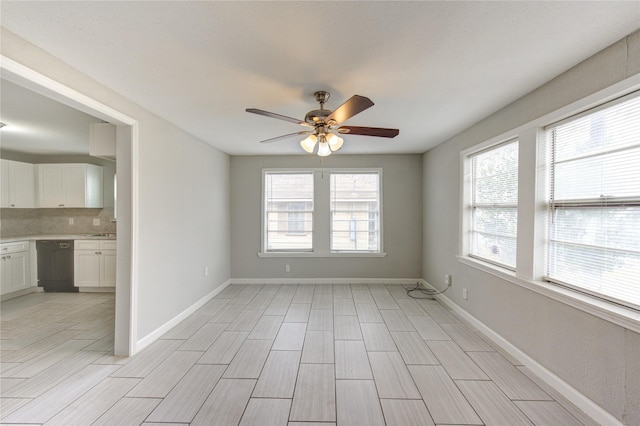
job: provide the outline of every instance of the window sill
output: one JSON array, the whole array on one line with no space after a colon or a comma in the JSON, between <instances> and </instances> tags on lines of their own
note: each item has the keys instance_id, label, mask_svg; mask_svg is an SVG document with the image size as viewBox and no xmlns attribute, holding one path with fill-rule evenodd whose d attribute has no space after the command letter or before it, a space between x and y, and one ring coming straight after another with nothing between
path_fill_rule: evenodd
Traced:
<instances>
[{"instance_id":1,"label":"window sill","mask_svg":"<svg viewBox=\"0 0 640 426\"><path fill-rule=\"evenodd\" d=\"M260 252L256 254L261 258L379 258L388 256L385 252L374 253L342 252L331 252L327 253L315 252Z\"/></svg>"},{"instance_id":2,"label":"window sill","mask_svg":"<svg viewBox=\"0 0 640 426\"><path fill-rule=\"evenodd\" d=\"M640 312L602 300L543 281L535 281L518 277L514 272L465 256L458 256L459 262L515 284L600 318L640 334Z\"/></svg>"}]
</instances>

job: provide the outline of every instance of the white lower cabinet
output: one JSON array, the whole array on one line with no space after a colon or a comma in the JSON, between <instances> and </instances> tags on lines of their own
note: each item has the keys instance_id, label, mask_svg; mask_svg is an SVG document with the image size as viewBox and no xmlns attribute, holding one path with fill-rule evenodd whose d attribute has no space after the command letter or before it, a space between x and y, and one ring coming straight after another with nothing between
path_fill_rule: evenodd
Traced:
<instances>
[{"instance_id":1,"label":"white lower cabinet","mask_svg":"<svg viewBox=\"0 0 640 426\"><path fill-rule=\"evenodd\" d=\"M76 240L74 243L74 287L115 287L116 283L116 241L112 240L105 241L101 240Z\"/></svg>"},{"instance_id":2,"label":"white lower cabinet","mask_svg":"<svg viewBox=\"0 0 640 426\"><path fill-rule=\"evenodd\" d=\"M0 294L5 294L25 289L31 286L30 271L30 261L29 242L17 242L1 244L0 247L1 254L0 259L0 277L1 283Z\"/></svg>"}]
</instances>

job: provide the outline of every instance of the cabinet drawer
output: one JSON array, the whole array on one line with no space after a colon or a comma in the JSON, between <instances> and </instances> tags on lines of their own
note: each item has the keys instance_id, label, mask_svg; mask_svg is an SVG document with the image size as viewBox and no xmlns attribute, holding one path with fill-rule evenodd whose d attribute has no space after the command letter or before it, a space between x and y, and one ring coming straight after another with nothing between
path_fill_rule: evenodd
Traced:
<instances>
[{"instance_id":1,"label":"cabinet drawer","mask_svg":"<svg viewBox=\"0 0 640 426\"><path fill-rule=\"evenodd\" d=\"M20 242L5 243L0 245L0 252L3 254L13 253L25 251L29 250L29 241L22 241Z\"/></svg>"},{"instance_id":2,"label":"cabinet drawer","mask_svg":"<svg viewBox=\"0 0 640 426\"><path fill-rule=\"evenodd\" d=\"M74 247L75 250L116 250L117 246L117 241L113 240L75 240Z\"/></svg>"},{"instance_id":3,"label":"cabinet drawer","mask_svg":"<svg viewBox=\"0 0 640 426\"><path fill-rule=\"evenodd\" d=\"M74 250L99 250L100 248L100 241L96 240L75 240L74 245Z\"/></svg>"},{"instance_id":4,"label":"cabinet drawer","mask_svg":"<svg viewBox=\"0 0 640 426\"><path fill-rule=\"evenodd\" d=\"M117 241L113 240L108 240L106 241L99 241L100 243L100 249L105 250L116 250L117 246Z\"/></svg>"}]
</instances>

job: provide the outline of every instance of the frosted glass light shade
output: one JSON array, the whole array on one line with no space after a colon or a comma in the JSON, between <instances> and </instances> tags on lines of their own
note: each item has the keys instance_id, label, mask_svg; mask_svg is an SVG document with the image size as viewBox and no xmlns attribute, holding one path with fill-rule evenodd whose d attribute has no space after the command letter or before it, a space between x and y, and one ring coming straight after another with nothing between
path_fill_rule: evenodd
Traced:
<instances>
[{"instance_id":1,"label":"frosted glass light shade","mask_svg":"<svg viewBox=\"0 0 640 426\"><path fill-rule=\"evenodd\" d=\"M342 138L332 133L328 135L327 140L329 144L329 147L332 152L338 151L342 147L343 143L344 142Z\"/></svg>"},{"instance_id":2,"label":"frosted glass light shade","mask_svg":"<svg viewBox=\"0 0 640 426\"><path fill-rule=\"evenodd\" d=\"M309 153L313 153L317 140L317 136L312 134L300 142L301 147L307 152Z\"/></svg>"},{"instance_id":3,"label":"frosted glass light shade","mask_svg":"<svg viewBox=\"0 0 640 426\"><path fill-rule=\"evenodd\" d=\"M320 144L319 142L319 146L317 155L320 156L324 157L325 156L329 156L331 153L332 152L329 146L329 143L325 142L321 142Z\"/></svg>"}]
</instances>

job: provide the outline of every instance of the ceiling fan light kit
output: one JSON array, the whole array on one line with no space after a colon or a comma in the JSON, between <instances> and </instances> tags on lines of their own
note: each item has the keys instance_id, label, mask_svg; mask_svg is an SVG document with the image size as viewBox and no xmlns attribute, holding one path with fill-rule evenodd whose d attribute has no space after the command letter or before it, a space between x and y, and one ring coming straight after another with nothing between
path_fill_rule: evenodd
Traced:
<instances>
[{"instance_id":1,"label":"ceiling fan light kit","mask_svg":"<svg viewBox=\"0 0 640 426\"><path fill-rule=\"evenodd\" d=\"M322 157L329 156L331 153L328 143L324 142L322 142L318 144L318 150L317 155Z\"/></svg>"},{"instance_id":2,"label":"ceiling fan light kit","mask_svg":"<svg viewBox=\"0 0 640 426\"><path fill-rule=\"evenodd\" d=\"M318 136L311 134L300 142L301 147L308 153L313 154L317 143L318 149L317 155L322 156L327 156L341 149L344 142L342 138L332 133L322 134Z\"/></svg>"},{"instance_id":3,"label":"ceiling fan light kit","mask_svg":"<svg viewBox=\"0 0 640 426\"><path fill-rule=\"evenodd\" d=\"M317 138L318 137L313 134L311 134L300 142L301 147L307 152L309 153L313 153L314 151L315 146L317 142Z\"/></svg>"},{"instance_id":4,"label":"ceiling fan light kit","mask_svg":"<svg viewBox=\"0 0 640 426\"><path fill-rule=\"evenodd\" d=\"M355 95L333 111L324 109L324 103L329 99L330 95L327 91L318 91L313 94L320 105L320 109L309 111L305 116L305 121L258 109L249 108L245 111L252 113L291 122L307 127L311 127L314 130L301 131L261 141L261 143L269 143L295 136L307 135L300 143L304 151L311 154L315 153L320 157L328 156L342 148L344 140L335 133L392 138L400 134L398 129L350 126L335 127L375 104L371 100L363 96Z\"/></svg>"}]
</instances>

